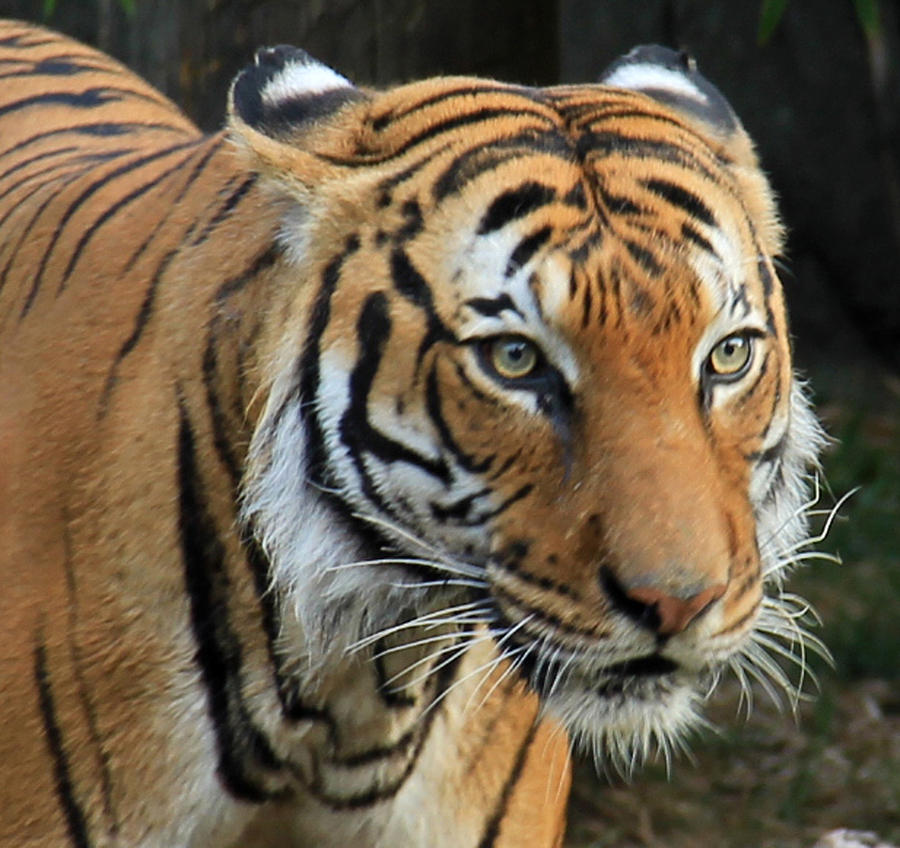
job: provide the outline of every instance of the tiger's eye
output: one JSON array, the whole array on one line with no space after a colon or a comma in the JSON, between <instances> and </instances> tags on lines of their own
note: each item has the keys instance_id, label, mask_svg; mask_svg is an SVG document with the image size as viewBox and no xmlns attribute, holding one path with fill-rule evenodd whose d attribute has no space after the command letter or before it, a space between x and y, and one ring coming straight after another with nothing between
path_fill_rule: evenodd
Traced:
<instances>
[{"instance_id":1,"label":"tiger's eye","mask_svg":"<svg viewBox=\"0 0 900 848\"><path fill-rule=\"evenodd\" d=\"M490 343L489 350L490 362L495 370L501 377L512 380L523 378L532 373L540 360L536 346L526 339L514 336L507 336L495 340Z\"/></svg>"},{"instance_id":2,"label":"tiger's eye","mask_svg":"<svg viewBox=\"0 0 900 848\"><path fill-rule=\"evenodd\" d=\"M751 340L747 335L736 334L727 337L721 341L713 348L708 360L710 369L714 374L725 376L734 376L741 372L749 363L751 354Z\"/></svg>"}]
</instances>

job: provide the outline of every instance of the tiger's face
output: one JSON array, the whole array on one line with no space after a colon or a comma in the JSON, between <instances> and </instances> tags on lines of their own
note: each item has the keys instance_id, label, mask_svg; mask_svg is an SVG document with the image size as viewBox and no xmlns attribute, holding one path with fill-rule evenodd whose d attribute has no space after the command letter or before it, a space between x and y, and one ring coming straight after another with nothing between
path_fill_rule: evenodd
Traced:
<instances>
[{"instance_id":1,"label":"tiger's face","mask_svg":"<svg viewBox=\"0 0 900 848\"><path fill-rule=\"evenodd\" d=\"M727 662L767 663L753 652L754 638L784 635L794 625L790 609L763 594L803 537L803 473L819 446L816 425L792 376L783 301L771 261L779 239L769 193L753 162L739 161L704 124L637 92L595 86L534 91L474 80L431 81L370 96L327 76L315 93L330 92L338 119L295 137L272 119L286 103L287 77L303 74L284 61L260 85L263 115L243 107L236 87L236 123L245 143L297 200L284 219L281 239L303 283L287 300L281 334L274 334L269 400L254 437L246 511L269 551L281 589L295 598L306 632L328 632L328 622L352 620L357 637L379 633L407 620L488 626L500 653L581 741L629 759L657 744L665 747L695 720L698 694ZM322 549L335 509L348 524L344 545Z\"/></svg>"}]
</instances>

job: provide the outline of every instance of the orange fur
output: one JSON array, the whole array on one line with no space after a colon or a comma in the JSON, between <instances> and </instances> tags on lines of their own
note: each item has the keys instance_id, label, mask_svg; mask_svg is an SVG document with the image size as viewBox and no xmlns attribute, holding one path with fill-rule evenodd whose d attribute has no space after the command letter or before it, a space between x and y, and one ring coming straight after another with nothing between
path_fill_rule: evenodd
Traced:
<instances>
[{"instance_id":1,"label":"orange fur","mask_svg":"<svg viewBox=\"0 0 900 848\"><path fill-rule=\"evenodd\" d=\"M792 383L784 304L770 261L781 241L772 198L743 130L726 137L641 93L592 85L536 90L465 78L431 80L380 93L356 90L295 55L289 79L271 55L234 84L228 133L204 138L170 103L107 57L39 28L8 22L0 30L0 504L0 632L4 783L0 791L0 845L342 845L551 846L561 844L570 777L569 736L614 756L669 744L692 718L694 683L746 646L762 605L768 541L759 529L770 498L774 525L803 495L799 468L814 455L815 429L789 430L775 454L778 422L807 419ZM750 326L755 356L739 386L702 383L713 344ZM542 350L533 382L506 383L491 370L492 343L522 336ZM288 89L299 79L323 80L336 99ZM767 462L788 482L765 482ZM306 96L318 112L297 118Z\"/></svg>"}]
</instances>

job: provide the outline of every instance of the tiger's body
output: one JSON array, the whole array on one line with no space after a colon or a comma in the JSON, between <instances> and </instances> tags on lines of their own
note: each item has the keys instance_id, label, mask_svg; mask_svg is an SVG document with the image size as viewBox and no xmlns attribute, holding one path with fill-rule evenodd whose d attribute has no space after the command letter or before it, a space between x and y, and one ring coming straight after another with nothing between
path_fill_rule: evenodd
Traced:
<instances>
[{"instance_id":1,"label":"tiger's body","mask_svg":"<svg viewBox=\"0 0 900 848\"><path fill-rule=\"evenodd\" d=\"M743 130L720 96L691 68L640 55L612 66L605 85L530 89L477 79L437 79L378 93L361 90L297 50L264 50L233 85L228 131L205 138L170 102L106 56L39 28L11 22L0 27L0 352L0 692L0 844L12 846L559 846L569 782L569 737L619 761L671 746L695 719L697 696L715 669L795 625L785 602L762 595L804 535L804 469L815 460L820 435L792 376L781 290L770 263L781 242L772 199ZM742 373L728 370L748 350Z\"/></svg>"}]
</instances>

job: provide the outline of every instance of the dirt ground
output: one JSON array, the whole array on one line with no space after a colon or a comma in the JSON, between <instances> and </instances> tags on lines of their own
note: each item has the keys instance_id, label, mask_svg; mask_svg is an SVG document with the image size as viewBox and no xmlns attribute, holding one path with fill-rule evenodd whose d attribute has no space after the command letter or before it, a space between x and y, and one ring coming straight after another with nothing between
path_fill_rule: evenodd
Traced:
<instances>
[{"instance_id":1,"label":"dirt ground","mask_svg":"<svg viewBox=\"0 0 900 848\"><path fill-rule=\"evenodd\" d=\"M885 681L858 681L846 688L829 679L817 699L802 704L795 719L789 710L780 712L765 696L757 700L748 719L736 683L724 684L710 706L709 715L720 730L717 735L707 734L692 745L692 760L675 761L668 778L663 764L654 764L638 773L630 784L598 780L590 763L580 763L570 811L569 848L695 848L702 845L734 848L810 848L828 831L840 828L874 832L886 842L900 842L900 690Z\"/></svg>"}]
</instances>

